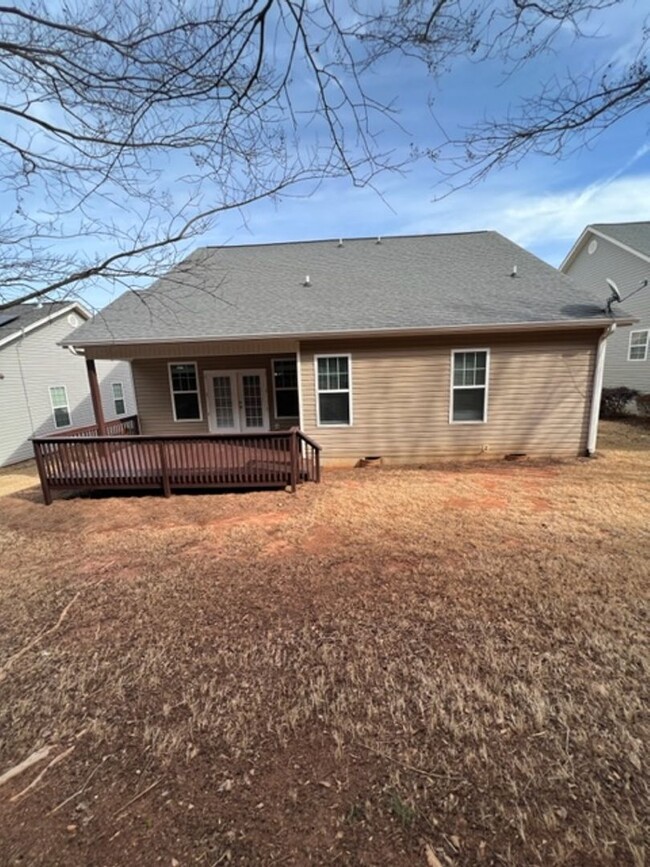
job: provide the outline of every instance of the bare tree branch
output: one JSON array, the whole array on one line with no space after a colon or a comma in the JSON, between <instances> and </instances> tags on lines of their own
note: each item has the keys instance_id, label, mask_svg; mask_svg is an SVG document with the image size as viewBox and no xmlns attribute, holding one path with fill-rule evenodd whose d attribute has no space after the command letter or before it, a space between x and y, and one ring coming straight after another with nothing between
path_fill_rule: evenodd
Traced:
<instances>
[{"instance_id":1,"label":"bare tree branch","mask_svg":"<svg viewBox=\"0 0 650 867\"><path fill-rule=\"evenodd\" d=\"M77 0L53 7L44 0L33 0L28 7L0 6L0 224L0 310L19 301L77 295L98 278L116 286L161 274L226 212L247 207L266 197L280 197L303 182L348 177L356 185L370 185L380 172L400 168L405 158L382 148L378 133L388 117L399 129L391 96L376 98L369 73L400 55L423 65L417 85L425 103L428 89L459 59L500 61L504 74L519 74L538 55L553 51L559 38L590 39L600 13L616 0L385 0L381 3L295 0L168 0L125 0L119 4ZM411 155L430 157L452 191L536 150L557 156L631 113L646 108L650 97L647 26L628 62L593 74L578 68L550 81L503 117L486 120L446 140L416 141Z\"/></svg>"}]
</instances>

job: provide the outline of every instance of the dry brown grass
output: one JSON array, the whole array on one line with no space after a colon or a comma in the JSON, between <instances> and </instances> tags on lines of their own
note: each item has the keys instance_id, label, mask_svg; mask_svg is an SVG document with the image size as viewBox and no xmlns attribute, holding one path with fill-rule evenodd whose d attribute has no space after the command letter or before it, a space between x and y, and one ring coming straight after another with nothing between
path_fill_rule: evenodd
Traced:
<instances>
[{"instance_id":1,"label":"dry brown grass","mask_svg":"<svg viewBox=\"0 0 650 867\"><path fill-rule=\"evenodd\" d=\"M0 863L8 865L253 864L427 865L426 846L445 865L644 865L648 794L643 745L649 740L647 596L650 547L650 430L611 422L603 427L601 459L557 464L499 464L330 472L321 486L303 486L296 497L280 493L162 498L75 499L42 508L34 491L0 500L0 666L42 630L50 628L79 591L63 622L12 663L0 684L0 774L46 743L73 751L18 802L8 801L35 777L40 764L0 789Z\"/></svg>"}]
</instances>

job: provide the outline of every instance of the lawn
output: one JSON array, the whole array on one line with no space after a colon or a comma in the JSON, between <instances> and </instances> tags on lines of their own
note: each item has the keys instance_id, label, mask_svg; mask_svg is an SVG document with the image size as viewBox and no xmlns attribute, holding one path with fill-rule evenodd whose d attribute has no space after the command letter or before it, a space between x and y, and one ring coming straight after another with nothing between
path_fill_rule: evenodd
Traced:
<instances>
[{"instance_id":1,"label":"lawn","mask_svg":"<svg viewBox=\"0 0 650 867\"><path fill-rule=\"evenodd\" d=\"M327 472L322 485L304 485L297 493L58 500L45 509L36 490L9 486L0 502L0 776L45 746L39 761L0 786L0 865L145 865L380 865L384 867L456 865L643 865L649 792L643 745L650 741L647 607L650 548L650 428L610 422L603 426L600 458L559 463L485 463Z\"/></svg>"}]
</instances>

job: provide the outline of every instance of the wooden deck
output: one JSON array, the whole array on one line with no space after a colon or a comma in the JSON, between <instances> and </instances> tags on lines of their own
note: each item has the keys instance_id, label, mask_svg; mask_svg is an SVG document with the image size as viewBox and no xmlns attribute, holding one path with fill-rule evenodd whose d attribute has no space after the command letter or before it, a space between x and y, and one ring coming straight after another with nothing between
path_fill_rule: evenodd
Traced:
<instances>
[{"instance_id":1,"label":"wooden deck","mask_svg":"<svg viewBox=\"0 0 650 867\"><path fill-rule=\"evenodd\" d=\"M259 434L145 436L131 433L137 426L137 419L123 419L123 433L100 436L91 428L43 437L34 438L33 443L45 503L51 503L53 492L65 490L102 490L159 489L168 497L173 490L196 488L228 489L289 487L294 491L302 481L320 481L320 446L297 429Z\"/></svg>"}]
</instances>

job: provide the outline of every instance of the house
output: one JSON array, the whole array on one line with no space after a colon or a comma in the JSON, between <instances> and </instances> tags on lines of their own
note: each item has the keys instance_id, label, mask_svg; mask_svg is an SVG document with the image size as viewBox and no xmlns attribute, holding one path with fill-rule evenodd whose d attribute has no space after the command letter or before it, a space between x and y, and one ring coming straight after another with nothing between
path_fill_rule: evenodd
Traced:
<instances>
[{"instance_id":1,"label":"house","mask_svg":"<svg viewBox=\"0 0 650 867\"><path fill-rule=\"evenodd\" d=\"M118 485L125 472L134 486L141 475L171 486L236 479L207 466L224 459L225 452L196 453L196 447L244 436L266 437L295 428L321 448L324 464L353 465L366 457L381 457L385 463L425 462L440 458L526 456L576 456L594 453L605 342L614 327L633 322L619 307L606 313L604 289L582 294L569 278L494 231L468 233L200 248L147 290L128 291L62 341L94 361L131 361L141 434L152 448L134 457L128 470L104 467L102 484ZM245 459L246 466L269 467L261 452ZM229 462L244 461L243 452Z\"/></svg>"},{"instance_id":2,"label":"house","mask_svg":"<svg viewBox=\"0 0 650 867\"><path fill-rule=\"evenodd\" d=\"M33 457L31 437L52 433L61 433L94 423L94 415L84 359L58 344L91 316L80 304L64 302L42 304L18 304L0 311L0 467ZM103 408L108 418L124 417L134 413L136 409L130 367L127 362L105 361L97 365Z\"/></svg>"},{"instance_id":3,"label":"house","mask_svg":"<svg viewBox=\"0 0 650 867\"><path fill-rule=\"evenodd\" d=\"M642 393L650 393L650 221L626 223L596 224L587 226L569 252L560 269L572 278L580 290L597 297L610 292L605 279L613 280L622 295L626 312L637 320L631 328L616 332L608 339L604 373L604 386L609 387L626 386Z\"/></svg>"}]
</instances>

